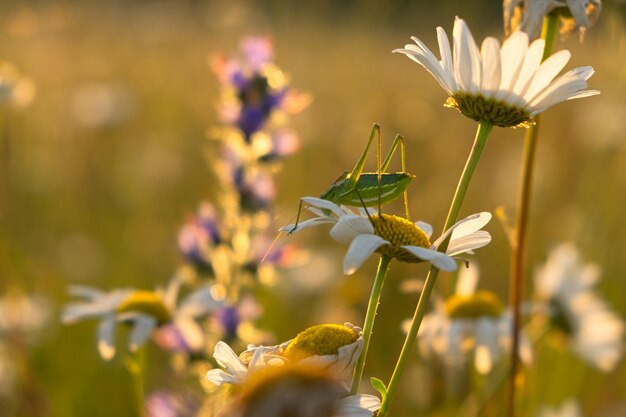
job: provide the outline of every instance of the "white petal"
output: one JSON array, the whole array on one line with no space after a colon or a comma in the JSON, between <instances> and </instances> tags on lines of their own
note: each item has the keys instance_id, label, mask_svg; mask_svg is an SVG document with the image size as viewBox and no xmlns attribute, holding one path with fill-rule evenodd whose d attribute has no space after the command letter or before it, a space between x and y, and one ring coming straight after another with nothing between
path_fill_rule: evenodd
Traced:
<instances>
[{"instance_id":1,"label":"white petal","mask_svg":"<svg viewBox=\"0 0 626 417\"><path fill-rule=\"evenodd\" d=\"M454 256L458 254L465 253L485 246L491 241L491 237L489 233L485 231L477 231L475 232L457 239L451 241L446 252L449 256Z\"/></svg>"},{"instance_id":2,"label":"white petal","mask_svg":"<svg viewBox=\"0 0 626 417\"><path fill-rule=\"evenodd\" d=\"M68 293L73 296L86 298L90 300L94 300L105 295L105 292L95 288L87 286L79 285L70 285L68 289Z\"/></svg>"},{"instance_id":3,"label":"white petal","mask_svg":"<svg viewBox=\"0 0 626 417\"><path fill-rule=\"evenodd\" d=\"M456 270L457 266L455 261L447 255L438 251L430 249L414 246L401 246L405 249L417 257L423 260L428 261L434 265L439 269L445 271L451 271Z\"/></svg>"},{"instance_id":4,"label":"white petal","mask_svg":"<svg viewBox=\"0 0 626 417\"><path fill-rule=\"evenodd\" d=\"M455 20L453 31L454 57L455 74L457 82L461 90L475 94L479 92L481 80L482 65L480 61L480 54L477 46L469 29L464 21L457 17Z\"/></svg>"},{"instance_id":5,"label":"white petal","mask_svg":"<svg viewBox=\"0 0 626 417\"><path fill-rule=\"evenodd\" d=\"M440 62L444 72L446 78L447 84L450 90L449 93L453 94L458 91L458 87L455 80L454 73L454 68L452 60L452 54L450 48L450 44L446 33L442 27L437 27L437 35L440 52L441 60Z\"/></svg>"},{"instance_id":6,"label":"white petal","mask_svg":"<svg viewBox=\"0 0 626 417\"><path fill-rule=\"evenodd\" d=\"M156 320L151 316L140 314L134 321L134 325L130 334L129 339L129 348L131 351L135 351L144 344L153 331L156 327Z\"/></svg>"},{"instance_id":7,"label":"white petal","mask_svg":"<svg viewBox=\"0 0 626 417\"><path fill-rule=\"evenodd\" d=\"M498 89L500 84L501 78L500 47L498 40L492 37L486 37L481 46L482 68L482 81L481 88L483 95L488 98L493 96L493 95Z\"/></svg>"},{"instance_id":8,"label":"white petal","mask_svg":"<svg viewBox=\"0 0 626 417\"><path fill-rule=\"evenodd\" d=\"M115 345L114 343L116 319L114 315L109 315L102 320L99 326L98 331L98 349L101 356L104 360L108 360L112 359L115 353Z\"/></svg>"},{"instance_id":9,"label":"white petal","mask_svg":"<svg viewBox=\"0 0 626 417\"><path fill-rule=\"evenodd\" d=\"M380 408L381 404L380 400L378 397L371 395L352 395L341 400L339 405L338 416L343 417L370 417Z\"/></svg>"},{"instance_id":10,"label":"white petal","mask_svg":"<svg viewBox=\"0 0 626 417\"><path fill-rule=\"evenodd\" d=\"M561 50L552 55L543 62L537 70L527 90L524 95L524 97L527 102L531 102L536 95L546 88L565 66L571 57L571 53L567 50Z\"/></svg>"},{"instance_id":11,"label":"white petal","mask_svg":"<svg viewBox=\"0 0 626 417\"><path fill-rule=\"evenodd\" d=\"M452 233L451 241L472 233L475 231L479 230L487 224L491 219L491 214L487 212L481 212L469 216L461 220L456 223L446 231L433 243L432 247L436 248Z\"/></svg>"},{"instance_id":12,"label":"white petal","mask_svg":"<svg viewBox=\"0 0 626 417\"><path fill-rule=\"evenodd\" d=\"M298 223L297 227L294 231L295 224L288 225L281 228L280 231L296 233L306 228L323 224L333 224L337 222L337 219L330 217L317 217L312 219L306 220Z\"/></svg>"},{"instance_id":13,"label":"white petal","mask_svg":"<svg viewBox=\"0 0 626 417\"><path fill-rule=\"evenodd\" d=\"M512 90L518 78L528 47L528 35L520 31L515 31L504 43L500 51L500 56L502 68L500 91L496 96L497 99L506 99Z\"/></svg>"},{"instance_id":14,"label":"white petal","mask_svg":"<svg viewBox=\"0 0 626 417\"><path fill-rule=\"evenodd\" d=\"M519 96L523 96L525 91L528 87L532 78L539 67L542 59L545 45L545 40L541 39L536 39L530 46L527 53L518 78L513 89L514 93Z\"/></svg>"},{"instance_id":15,"label":"white petal","mask_svg":"<svg viewBox=\"0 0 626 417\"><path fill-rule=\"evenodd\" d=\"M427 236L429 240L433 233L433 227L428 223L422 221L419 221L415 222L415 225L423 231Z\"/></svg>"},{"instance_id":16,"label":"white petal","mask_svg":"<svg viewBox=\"0 0 626 417\"><path fill-rule=\"evenodd\" d=\"M185 297L176 310L176 316L183 316L195 318L208 314L222 307L223 303L219 302L214 298L212 286L206 285L201 287Z\"/></svg>"},{"instance_id":17,"label":"white petal","mask_svg":"<svg viewBox=\"0 0 626 417\"><path fill-rule=\"evenodd\" d=\"M479 269L476 264L472 262L468 268L461 268L456 285L455 294L465 296L473 295L476 290L479 278Z\"/></svg>"},{"instance_id":18,"label":"white petal","mask_svg":"<svg viewBox=\"0 0 626 417\"><path fill-rule=\"evenodd\" d=\"M240 383L239 379L234 376L227 373L220 369L213 369L208 371L205 377L206 380L216 385L221 385L225 383Z\"/></svg>"},{"instance_id":19,"label":"white petal","mask_svg":"<svg viewBox=\"0 0 626 417\"><path fill-rule=\"evenodd\" d=\"M302 200L306 203L318 208L329 210L338 216L344 215L345 211L331 201L313 197L303 197Z\"/></svg>"},{"instance_id":20,"label":"white petal","mask_svg":"<svg viewBox=\"0 0 626 417\"><path fill-rule=\"evenodd\" d=\"M236 377L239 377L245 375L247 371L246 367L234 352L227 344L222 341L220 341L215 345L213 358L217 361L217 363L221 366L227 370Z\"/></svg>"},{"instance_id":21,"label":"white petal","mask_svg":"<svg viewBox=\"0 0 626 417\"><path fill-rule=\"evenodd\" d=\"M587 87L586 76L588 79L588 73L594 71L589 66L572 70L557 79L541 93L536 96L530 104L533 108L533 113L537 114L556 104L567 100L576 95Z\"/></svg>"},{"instance_id":22,"label":"white petal","mask_svg":"<svg viewBox=\"0 0 626 417\"><path fill-rule=\"evenodd\" d=\"M402 53L415 62L422 66L435 78L442 88L448 92L448 94L454 94L446 81L448 78L436 57L429 51L430 54L420 49L414 45L405 45L405 49L397 49L392 51L395 53Z\"/></svg>"},{"instance_id":23,"label":"white petal","mask_svg":"<svg viewBox=\"0 0 626 417\"><path fill-rule=\"evenodd\" d=\"M356 237L352 242L345 256L343 268L345 274L350 275L355 272L370 255L371 255L381 246L388 243L387 241L376 235L372 234L363 234Z\"/></svg>"},{"instance_id":24,"label":"white petal","mask_svg":"<svg viewBox=\"0 0 626 417\"><path fill-rule=\"evenodd\" d=\"M341 217L341 218L330 231L330 236L337 241L344 243L351 243L358 235L365 234L374 234L374 229L369 220L357 215L347 215Z\"/></svg>"}]
</instances>

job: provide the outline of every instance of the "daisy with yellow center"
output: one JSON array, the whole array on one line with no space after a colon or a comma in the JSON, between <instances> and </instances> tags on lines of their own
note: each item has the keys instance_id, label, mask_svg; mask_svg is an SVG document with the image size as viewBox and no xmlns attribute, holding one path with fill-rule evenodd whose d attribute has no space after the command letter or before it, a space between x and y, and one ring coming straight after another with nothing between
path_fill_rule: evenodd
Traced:
<instances>
[{"instance_id":1,"label":"daisy with yellow center","mask_svg":"<svg viewBox=\"0 0 626 417\"><path fill-rule=\"evenodd\" d=\"M559 51L542 62L546 40L538 39L529 44L529 35L520 31L513 33L501 46L497 38L487 37L479 49L466 23L460 18L455 19L453 31L453 54L447 36L441 27L436 28L441 59L440 61L417 36L411 38L415 43L393 51L405 55L425 68L449 95L446 106L456 108L464 115L474 120L502 127L527 126L533 117L559 102L599 94L598 90L587 90L587 81L594 73L593 67L587 66L574 69L555 79L570 59L571 53L566 50Z\"/></svg>"},{"instance_id":2,"label":"daisy with yellow center","mask_svg":"<svg viewBox=\"0 0 626 417\"><path fill-rule=\"evenodd\" d=\"M445 271L454 271L458 267L453 257L487 245L491 239L490 233L480 230L491 220L491 214L484 212L469 216L455 224L431 244L430 239L434 229L428 224L421 221L413 223L401 217L376 213L370 209L366 213L364 209L357 214L347 208L319 198L305 197L303 201L312 206L310 210L318 216L299 224L297 231L310 226L321 224L335 224L330 232L331 237L339 242L351 244L344 259L343 272L351 275L362 265L365 260L375 252L408 263L430 262L438 268ZM452 237L445 254L436 250L448 237ZM294 225L288 225L283 230L292 230Z\"/></svg>"},{"instance_id":3,"label":"daisy with yellow center","mask_svg":"<svg viewBox=\"0 0 626 417\"><path fill-rule=\"evenodd\" d=\"M297 364L325 369L331 372L339 378L344 378L350 375L363 347L363 336L360 328L348 323L342 325L332 324L326 324L310 327L299 334L293 339L275 346L254 346L237 356L227 344L220 341L216 346L214 352L214 358L223 369L212 369L206 375L206 379L216 385L221 385L225 383L240 385L247 382L250 374L270 366L280 366L286 364Z\"/></svg>"},{"instance_id":4,"label":"daisy with yellow center","mask_svg":"<svg viewBox=\"0 0 626 417\"><path fill-rule=\"evenodd\" d=\"M444 301L438 300L436 310L426 315L418 334L419 346L423 356L440 358L446 365L453 367L463 366L471 358L475 368L480 374L490 373L495 364L510 347L511 316L495 293L485 290L477 290L478 278L478 268L472 263L470 267L461 271L454 294ZM530 345L526 339L522 338L522 349L520 354L525 361L531 361Z\"/></svg>"}]
</instances>

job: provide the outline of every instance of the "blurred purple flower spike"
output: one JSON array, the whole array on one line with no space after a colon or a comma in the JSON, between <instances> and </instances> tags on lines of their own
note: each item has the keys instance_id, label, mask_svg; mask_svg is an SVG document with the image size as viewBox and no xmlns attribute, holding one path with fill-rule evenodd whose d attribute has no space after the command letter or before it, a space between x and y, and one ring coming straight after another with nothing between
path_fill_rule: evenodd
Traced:
<instances>
[{"instance_id":1,"label":"blurred purple flower spike","mask_svg":"<svg viewBox=\"0 0 626 417\"><path fill-rule=\"evenodd\" d=\"M210 261L208 258L208 254L213 246L221 243L222 239L220 234L218 221L216 211L212 204L206 202L201 203L196 216L191 218L181 229L178 236L178 241L179 249L185 258L192 263L200 267L210 267Z\"/></svg>"},{"instance_id":2,"label":"blurred purple flower spike","mask_svg":"<svg viewBox=\"0 0 626 417\"><path fill-rule=\"evenodd\" d=\"M258 71L265 65L271 62L273 58L273 46L269 37L247 37L242 39L240 44L240 48L246 58L251 69Z\"/></svg>"},{"instance_id":3,"label":"blurred purple flower spike","mask_svg":"<svg viewBox=\"0 0 626 417\"><path fill-rule=\"evenodd\" d=\"M156 391L150 395L145 404L146 412L148 417L183 417L195 415L199 408L199 402L190 395L179 394L165 391Z\"/></svg>"}]
</instances>

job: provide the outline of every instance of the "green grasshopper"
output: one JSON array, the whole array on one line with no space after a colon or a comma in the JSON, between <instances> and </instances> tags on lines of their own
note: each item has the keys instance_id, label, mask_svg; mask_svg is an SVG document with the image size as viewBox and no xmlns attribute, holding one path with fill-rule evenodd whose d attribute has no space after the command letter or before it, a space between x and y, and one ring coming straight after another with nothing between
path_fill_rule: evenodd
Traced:
<instances>
[{"instance_id":1,"label":"green grasshopper","mask_svg":"<svg viewBox=\"0 0 626 417\"><path fill-rule=\"evenodd\" d=\"M406 190L414 176L405 172L404 138L400 135L396 135L390 150L385 159L381 163L381 144L380 125L374 124L366 147L351 173L346 171L339 176L328 189L319 197L339 205L372 207L378 205L379 213L382 204L393 201L403 194L408 219L408 200ZM377 139L377 149L378 171L374 173L363 173L364 165L375 135ZM385 172L399 144L401 148L402 172L392 173ZM297 229L302 209L302 201L301 199L295 224L289 235Z\"/></svg>"}]
</instances>

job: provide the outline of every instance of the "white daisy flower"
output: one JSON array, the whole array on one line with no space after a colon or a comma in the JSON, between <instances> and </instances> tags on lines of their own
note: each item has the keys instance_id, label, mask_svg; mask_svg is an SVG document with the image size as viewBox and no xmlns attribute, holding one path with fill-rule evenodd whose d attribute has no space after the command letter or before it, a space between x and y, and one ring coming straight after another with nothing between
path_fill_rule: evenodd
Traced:
<instances>
[{"instance_id":1,"label":"white daisy flower","mask_svg":"<svg viewBox=\"0 0 626 417\"><path fill-rule=\"evenodd\" d=\"M570 399L566 401L559 407L551 408L553 407L543 407L539 412L538 417L583 417L580 405L575 399Z\"/></svg>"},{"instance_id":2,"label":"white daisy flower","mask_svg":"<svg viewBox=\"0 0 626 417\"><path fill-rule=\"evenodd\" d=\"M449 95L446 106L456 108L466 116L474 120L488 122L499 127L511 127L528 124L533 116L562 101L599 94L597 90L587 90L587 80L595 73L591 66L576 68L555 79L570 59L571 53L565 49L541 62L546 41L539 39L529 44L528 34L516 31L501 46L496 38L487 37L479 50L465 22L461 18L456 18L453 31L453 55L446 33L440 26L437 30L441 61L416 37L411 38L415 43L393 51L404 54L430 72Z\"/></svg>"},{"instance_id":3,"label":"white daisy flower","mask_svg":"<svg viewBox=\"0 0 626 417\"><path fill-rule=\"evenodd\" d=\"M323 199L311 197L301 199L313 207L309 208L318 217L299 223L297 230L320 224L335 224L329 234L337 241L350 244L344 260L344 273L353 274L369 256L376 252L389 256L403 262L414 263L426 261L445 271L455 270L457 266L453 256L465 253L470 253L475 249L485 246L491 241L490 233L480 230L491 220L491 213L484 212L472 215L458 222L432 243L430 241L433 230L432 226L422 221L414 223L400 217L376 213L370 209L367 214L363 209L358 214L344 207ZM451 234L451 239L445 254L436 250ZM288 225L283 230L293 230L294 225Z\"/></svg>"},{"instance_id":4,"label":"white daisy flower","mask_svg":"<svg viewBox=\"0 0 626 417\"><path fill-rule=\"evenodd\" d=\"M263 369L269 365L273 366L287 363L298 364L328 370L334 375L341 378L350 376L363 347L363 337L360 328L347 323L343 325L327 324L310 327L299 334L293 339L276 346L251 346L238 356L223 341L217 344L214 351L214 358L223 369L214 369L209 371L205 377L208 381L218 385L226 383L233 384L244 384L247 380L249 371Z\"/></svg>"},{"instance_id":5,"label":"white daisy flower","mask_svg":"<svg viewBox=\"0 0 626 417\"><path fill-rule=\"evenodd\" d=\"M478 268L472 263L470 267L461 271L454 294L444 302L438 301L435 311L426 315L419 330L418 339L420 350L425 357L440 357L449 366L463 366L470 356L476 369L481 374L488 374L504 354L511 348L511 318L496 295L488 291L476 289L478 281ZM531 357L530 344L522 335L521 358L528 363ZM409 324L405 321L405 330Z\"/></svg>"},{"instance_id":6,"label":"white daisy flower","mask_svg":"<svg viewBox=\"0 0 626 417\"><path fill-rule=\"evenodd\" d=\"M210 312L219 305L211 296L210 287L203 287L191 293L177 305L177 296L181 281L176 277L165 291L147 291L132 289L115 289L108 293L97 289L85 286L70 286L69 293L74 296L85 298L86 302L74 302L66 306L62 314L62 323L71 324L88 318L101 318L98 333L98 349L102 359L111 360L115 354L115 328L117 322L131 323L132 328L127 345L131 352L137 351L147 340L156 328L167 323L174 324L190 346L197 346L203 342L203 333L194 319Z\"/></svg>"},{"instance_id":7,"label":"white daisy flower","mask_svg":"<svg viewBox=\"0 0 626 417\"><path fill-rule=\"evenodd\" d=\"M611 371L621 359L623 352L624 323L597 294L594 288L599 279L600 271L596 265L581 263L576 247L571 244L562 244L553 250L545 264L537 271L534 282L539 307L548 312L554 327L561 330L567 335L574 351L585 360L603 371Z\"/></svg>"},{"instance_id":8,"label":"white daisy flower","mask_svg":"<svg viewBox=\"0 0 626 417\"><path fill-rule=\"evenodd\" d=\"M340 400L339 405L339 409L337 413L337 417L374 417L381 406L381 401L377 396L371 395L351 395Z\"/></svg>"}]
</instances>

